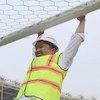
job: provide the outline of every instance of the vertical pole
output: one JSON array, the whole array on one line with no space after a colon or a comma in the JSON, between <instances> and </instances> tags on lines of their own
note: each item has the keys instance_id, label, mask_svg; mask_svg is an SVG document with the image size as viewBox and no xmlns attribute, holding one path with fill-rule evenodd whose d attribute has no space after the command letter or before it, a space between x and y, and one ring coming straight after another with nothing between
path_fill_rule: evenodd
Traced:
<instances>
[{"instance_id":1,"label":"vertical pole","mask_svg":"<svg viewBox=\"0 0 100 100\"><path fill-rule=\"evenodd\" d=\"M3 100L3 85L1 85L1 100Z\"/></svg>"}]
</instances>

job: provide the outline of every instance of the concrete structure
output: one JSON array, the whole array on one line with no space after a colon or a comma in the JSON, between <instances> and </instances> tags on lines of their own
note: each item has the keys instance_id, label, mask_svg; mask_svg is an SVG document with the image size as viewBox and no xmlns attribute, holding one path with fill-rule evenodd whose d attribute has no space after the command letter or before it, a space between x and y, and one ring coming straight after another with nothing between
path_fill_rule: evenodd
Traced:
<instances>
[{"instance_id":1,"label":"concrete structure","mask_svg":"<svg viewBox=\"0 0 100 100\"><path fill-rule=\"evenodd\" d=\"M14 100L15 97L19 89L20 84L18 82L10 80L6 78L2 77L0 77L0 100Z\"/></svg>"}]
</instances>

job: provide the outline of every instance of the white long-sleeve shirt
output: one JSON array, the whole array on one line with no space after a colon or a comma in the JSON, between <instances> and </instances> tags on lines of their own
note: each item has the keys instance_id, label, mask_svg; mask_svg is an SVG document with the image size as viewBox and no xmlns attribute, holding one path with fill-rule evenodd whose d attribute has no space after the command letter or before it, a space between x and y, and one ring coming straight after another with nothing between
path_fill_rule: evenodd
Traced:
<instances>
[{"instance_id":1,"label":"white long-sleeve shirt","mask_svg":"<svg viewBox=\"0 0 100 100\"><path fill-rule=\"evenodd\" d=\"M61 55L61 57L59 59L58 63L61 68L65 70L67 70L71 65L73 61L73 59L75 56L77 52L79 47L80 47L80 45L84 40L84 33L75 33L77 34L73 34L68 45L64 51Z\"/></svg>"}]
</instances>

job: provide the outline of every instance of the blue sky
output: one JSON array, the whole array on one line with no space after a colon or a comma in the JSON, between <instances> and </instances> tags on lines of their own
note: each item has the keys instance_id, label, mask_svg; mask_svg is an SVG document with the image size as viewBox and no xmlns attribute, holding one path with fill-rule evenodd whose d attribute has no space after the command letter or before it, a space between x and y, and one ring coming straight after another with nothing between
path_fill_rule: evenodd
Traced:
<instances>
[{"instance_id":1,"label":"blue sky","mask_svg":"<svg viewBox=\"0 0 100 100\"><path fill-rule=\"evenodd\" d=\"M62 91L64 92L68 92L77 94L81 94L87 96L94 96L100 99L100 57L100 10L98 10L88 14L86 17L85 40L82 44L75 58L74 59L73 63L70 68L69 71L69 72L64 81ZM36 34L23 39L22 39L12 43L5 46L0 47L0 76L2 76L2 75L9 78L13 80L16 80L22 82L26 72L29 64L31 61L33 56L32 49L32 42L36 40L37 35ZM69 41L72 34L74 34L76 28L78 24L78 21L75 19L72 20L46 30L45 31L45 32L50 33L57 39L60 51L58 52L63 52L63 51L68 44Z\"/></svg>"}]
</instances>

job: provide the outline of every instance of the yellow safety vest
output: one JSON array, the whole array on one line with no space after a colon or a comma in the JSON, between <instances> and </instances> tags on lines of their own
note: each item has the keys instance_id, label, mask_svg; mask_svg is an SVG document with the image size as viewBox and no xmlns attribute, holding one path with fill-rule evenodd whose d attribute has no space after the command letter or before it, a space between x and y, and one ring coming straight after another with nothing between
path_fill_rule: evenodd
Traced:
<instances>
[{"instance_id":1,"label":"yellow safety vest","mask_svg":"<svg viewBox=\"0 0 100 100\"><path fill-rule=\"evenodd\" d=\"M60 54L55 54L53 55L48 55L37 57L34 59L30 65L26 75L23 83L21 87L17 96L17 99L21 97L23 94L28 97L36 97L41 99L42 100L60 100L60 96L62 84L63 80L66 75L67 71L66 71L62 69L61 68L58 64L58 60L60 56Z\"/></svg>"}]
</instances>

